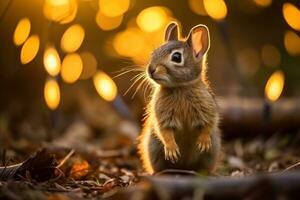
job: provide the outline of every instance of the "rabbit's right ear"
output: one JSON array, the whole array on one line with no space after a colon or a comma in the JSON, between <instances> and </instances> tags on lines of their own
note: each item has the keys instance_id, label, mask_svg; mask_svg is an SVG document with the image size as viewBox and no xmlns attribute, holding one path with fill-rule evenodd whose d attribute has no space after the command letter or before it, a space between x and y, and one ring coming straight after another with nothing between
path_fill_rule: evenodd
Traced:
<instances>
[{"instance_id":1,"label":"rabbit's right ear","mask_svg":"<svg viewBox=\"0 0 300 200\"><path fill-rule=\"evenodd\" d=\"M194 26L191 30L188 37L187 42L189 45L193 50L194 55L196 59L200 59L208 50L210 46L210 39L209 32L208 28L204 25L200 24L201 25Z\"/></svg>"},{"instance_id":2,"label":"rabbit's right ear","mask_svg":"<svg viewBox=\"0 0 300 200\"><path fill-rule=\"evenodd\" d=\"M178 24L175 22L171 22L167 27L165 31L165 42L172 41L177 41L178 39Z\"/></svg>"}]
</instances>

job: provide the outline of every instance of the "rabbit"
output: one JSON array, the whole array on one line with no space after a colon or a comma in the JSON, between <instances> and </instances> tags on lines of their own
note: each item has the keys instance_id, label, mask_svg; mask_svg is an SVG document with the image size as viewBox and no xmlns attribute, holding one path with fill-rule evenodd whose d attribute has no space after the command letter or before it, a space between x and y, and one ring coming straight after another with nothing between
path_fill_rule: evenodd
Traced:
<instances>
[{"instance_id":1,"label":"rabbit","mask_svg":"<svg viewBox=\"0 0 300 200\"><path fill-rule=\"evenodd\" d=\"M221 138L220 131L218 127L219 121L219 114L217 104L206 79L206 56L210 46L210 37L208 28L204 25L193 26L186 40L179 40L179 28L177 22L171 22L166 28L164 37L165 43L161 46L153 51L146 72L152 83L154 90L150 100L146 108L145 120L142 132L137 141L138 154L142 162L143 167L147 173L152 174L168 169L191 170L201 172L213 173L218 165L221 151Z\"/></svg>"}]
</instances>

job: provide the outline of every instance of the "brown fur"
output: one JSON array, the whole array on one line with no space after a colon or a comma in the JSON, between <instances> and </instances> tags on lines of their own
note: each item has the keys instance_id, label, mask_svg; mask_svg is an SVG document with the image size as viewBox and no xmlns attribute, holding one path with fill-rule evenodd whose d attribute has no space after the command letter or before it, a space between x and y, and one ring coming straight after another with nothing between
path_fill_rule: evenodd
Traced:
<instances>
[{"instance_id":1,"label":"brown fur","mask_svg":"<svg viewBox=\"0 0 300 200\"><path fill-rule=\"evenodd\" d=\"M154 51L148 68L150 77L154 80L154 92L150 102L147 107L145 122L142 133L138 140L138 150L144 167L147 172L151 174L155 172L170 168L212 172L215 168L220 154L221 143L220 134L218 127L219 117L217 106L212 93L210 91L206 81L204 72L205 68L205 55L209 47L209 34L207 28L203 26L197 26L192 29L187 41L179 41L176 39L178 30L177 25L173 23L168 26L166 33L166 44ZM179 49L185 62L180 66L173 62L170 62L170 54L174 50ZM199 30L201 33L202 41L196 37L197 41L191 39ZM194 49L195 42L201 42L202 49L197 44L197 51Z\"/></svg>"}]
</instances>

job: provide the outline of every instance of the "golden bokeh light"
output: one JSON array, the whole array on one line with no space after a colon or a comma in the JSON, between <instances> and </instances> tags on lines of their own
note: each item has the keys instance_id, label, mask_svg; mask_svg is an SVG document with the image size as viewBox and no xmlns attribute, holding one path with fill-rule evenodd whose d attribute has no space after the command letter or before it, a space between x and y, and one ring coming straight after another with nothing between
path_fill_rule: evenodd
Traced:
<instances>
[{"instance_id":1,"label":"golden bokeh light","mask_svg":"<svg viewBox=\"0 0 300 200\"><path fill-rule=\"evenodd\" d=\"M144 64L148 62L151 54L154 49L161 45L164 41L164 37L163 37L165 29L165 25L164 27L157 31L151 33L147 33L140 31L139 34L140 34L142 39L143 39L143 48L138 53L133 55L132 58L135 63L144 65ZM170 22L171 21L178 21L175 19L170 18L167 22L166 24Z\"/></svg>"},{"instance_id":2,"label":"golden bokeh light","mask_svg":"<svg viewBox=\"0 0 300 200\"><path fill-rule=\"evenodd\" d=\"M65 5L69 3L69 0L45 0L45 3L52 4L50 5L56 6L60 6Z\"/></svg>"},{"instance_id":3,"label":"golden bokeh light","mask_svg":"<svg viewBox=\"0 0 300 200\"><path fill-rule=\"evenodd\" d=\"M76 82L79 78L82 72L83 68L83 64L81 58L79 54L73 53L75 54L70 54L66 55L62 63L61 70L61 76L63 80L67 83L72 83Z\"/></svg>"},{"instance_id":4,"label":"golden bokeh light","mask_svg":"<svg viewBox=\"0 0 300 200\"><path fill-rule=\"evenodd\" d=\"M284 80L285 82L284 74L282 71L278 70L279 71L274 72L270 77L267 82L266 86L265 87L265 96L266 96L268 100L272 101L276 101L280 96L283 90L284 86Z\"/></svg>"},{"instance_id":5,"label":"golden bokeh light","mask_svg":"<svg viewBox=\"0 0 300 200\"><path fill-rule=\"evenodd\" d=\"M76 16L78 8L78 4L76 0L45 0L44 6L43 8L43 12L46 18L50 20L58 22L62 24L65 24L71 22Z\"/></svg>"},{"instance_id":6,"label":"golden bokeh light","mask_svg":"<svg viewBox=\"0 0 300 200\"><path fill-rule=\"evenodd\" d=\"M261 55L262 59L262 60L264 64L265 65L269 67L275 67L279 65L280 65L281 60L281 56L279 51L275 46L268 44L267 44L263 46Z\"/></svg>"},{"instance_id":7,"label":"golden bokeh light","mask_svg":"<svg viewBox=\"0 0 300 200\"><path fill-rule=\"evenodd\" d=\"M163 27L156 31L151 33L144 32L144 36L146 39L148 44L154 47L151 49L156 48L161 45L164 41L164 39L165 29L168 23L173 22L177 22L177 23L181 28L180 23L177 19L170 17L168 17ZM180 37L181 37L180 33L179 36Z\"/></svg>"},{"instance_id":8,"label":"golden bokeh light","mask_svg":"<svg viewBox=\"0 0 300 200\"><path fill-rule=\"evenodd\" d=\"M66 24L72 22L75 18L77 14L78 8L78 4L76 0L71 0L71 2L70 6L69 11L66 15L65 17L64 17L60 20L59 21L60 24Z\"/></svg>"},{"instance_id":9,"label":"golden bokeh light","mask_svg":"<svg viewBox=\"0 0 300 200\"><path fill-rule=\"evenodd\" d=\"M225 18L227 14L227 7L225 2L223 1L225 0L203 0L204 7L208 15L214 19L219 20L221 20Z\"/></svg>"},{"instance_id":10,"label":"golden bokeh light","mask_svg":"<svg viewBox=\"0 0 300 200\"><path fill-rule=\"evenodd\" d=\"M282 10L285 21L289 24L288 25L294 29L299 31L300 29L300 11L297 7L290 3L284 3L283 6Z\"/></svg>"},{"instance_id":11,"label":"golden bokeh light","mask_svg":"<svg viewBox=\"0 0 300 200\"><path fill-rule=\"evenodd\" d=\"M57 51L54 47L49 47L45 50L43 59L44 65L44 66L46 70L51 76L55 76L59 74L61 66L61 61L59 55Z\"/></svg>"},{"instance_id":12,"label":"golden bokeh light","mask_svg":"<svg viewBox=\"0 0 300 200\"><path fill-rule=\"evenodd\" d=\"M99 71L94 75L93 79L94 85L98 93L101 97L107 101L113 101L117 95L117 87L113 80L105 73L101 71Z\"/></svg>"},{"instance_id":13,"label":"golden bokeh light","mask_svg":"<svg viewBox=\"0 0 300 200\"><path fill-rule=\"evenodd\" d=\"M85 36L85 32L82 26L78 24L77 24L70 26L64 33L61 40L61 47L64 51L69 53L74 52L79 49L83 41Z\"/></svg>"},{"instance_id":14,"label":"golden bokeh light","mask_svg":"<svg viewBox=\"0 0 300 200\"><path fill-rule=\"evenodd\" d=\"M82 61L83 65L83 69L81 75L80 74L80 79L87 79L91 77L96 73L97 69L97 60L93 54L89 52L82 52L80 54Z\"/></svg>"},{"instance_id":15,"label":"golden bokeh light","mask_svg":"<svg viewBox=\"0 0 300 200\"><path fill-rule=\"evenodd\" d=\"M208 14L207 13L204 7L203 0L188 0L189 6L192 11L197 14L200 15L204 16Z\"/></svg>"},{"instance_id":16,"label":"golden bokeh light","mask_svg":"<svg viewBox=\"0 0 300 200\"><path fill-rule=\"evenodd\" d=\"M99 9L102 14L108 17L116 17L122 15L129 9L130 5L130 0L99 0Z\"/></svg>"},{"instance_id":17,"label":"golden bokeh light","mask_svg":"<svg viewBox=\"0 0 300 200\"><path fill-rule=\"evenodd\" d=\"M13 38L14 44L18 46L24 43L28 37L30 33L31 28L31 24L29 19L27 18L22 18L18 23L15 30Z\"/></svg>"},{"instance_id":18,"label":"golden bokeh light","mask_svg":"<svg viewBox=\"0 0 300 200\"><path fill-rule=\"evenodd\" d=\"M109 17L105 15L104 15L100 12L99 11L96 15L96 22L99 27L103 30L108 31L108 30L112 30L120 26L122 22L123 18L123 15L118 16L114 17Z\"/></svg>"},{"instance_id":19,"label":"golden bokeh light","mask_svg":"<svg viewBox=\"0 0 300 200\"><path fill-rule=\"evenodd\" d=\"M58 106L60 102L60 89L58 84L55 79L50 79L46 81L44 88L44 98L47 105L51 110L55 110Z\"/></svg>"},{"instance_id":20,"label":"golden bokeh light","mask_svg":"<svg viewBox=\"0 0 300 200\"><path fill-rule=\"evenodd\" d=\"M137 20L134 20L134 18L127 23L127 28L123 31L116 34L112 41L114 50L117 54L122 56L131 58L135 63L144 65L148 61L152 51L159 46L164 42L164 37L163 37L165 30L166 25L172 21L176 21L179 25L180 23L178 20L172 17L172 12L167 9L163 7L158 7L163 9L167 16L166 21L165 19L164 25L157 30L152 32L147 32L142 30L137 24Z\"/></svg>"},{"instance_id":21,"label":"golden bokeh light","mask_svg":"<svg viewBox=\"0 0 300 200\"><path fill-rule=\"evenodd\" d=\"M153 46L149 45L150 44L145 44L144 49L143 47L143 51L139 52L139 53L132 57L132 59L135 63L143 65L148 62L151 54L153 50Z\"/></svg>"},{"instance_id":22,"label":"golden bokeh light","mask_svg":"<svg viewBox=\"0 0 300 200\"><path fill-rule=\"evenodd\" d=\"M39 49L40 43L39 37L37 35L33 35L29 37L24 44L21 50L21 54L20 56L21 62L22 64L26 64L30 62L34 59L37 54Z\"/></svg>"},{"instance_id":23,"label":"golden bokeh light","mask_svg":"<svg viewBox=\"0 0 300 200\"><path fill-rule=\"evenodd\" d=\"M143 35L143 32L137 28L129 28L124 31L117 34L114 39L113 42L113 46L116 51L119 55L129 57L133 57L137 55L141 52L142 52L145 45L145 39Z\"/></svg>"},{"instance_id":24,"label":"golden bokeh light","mask_svg":"<svg viewBox=\"0 0 300 200\"><path fill-rule=\"evenodd\" d=\"M272 0L254 0L254 3L259 6L264 7L270 6L272 4Z\"/></svg>"},{"instance_id":25,"label":"golden bokeh light","mask_svg":"<svg viewBox=\"0 0 300 200\"><path fill-rule=\"evenodd\" d=\"M288 53L293 56L300 55L300 38L295 32L291 31L286 31L284 37L284 45Z\"/></svg>"},{"instance_id":26,"label":"golden bokeh light","mask_svg":"<svg viewBox=\"0 0 300 200\"><path fill-rule=\"evenodd\" d=\"M150 7L145 9L141 11L137 17L137 21L136 19L137 24L142 31L149 32L153 32L163 28L163 27L166 23L168 18L168 13L166 12L166 8L157 6L155 7Z\"/></svg>"}]
</instances>

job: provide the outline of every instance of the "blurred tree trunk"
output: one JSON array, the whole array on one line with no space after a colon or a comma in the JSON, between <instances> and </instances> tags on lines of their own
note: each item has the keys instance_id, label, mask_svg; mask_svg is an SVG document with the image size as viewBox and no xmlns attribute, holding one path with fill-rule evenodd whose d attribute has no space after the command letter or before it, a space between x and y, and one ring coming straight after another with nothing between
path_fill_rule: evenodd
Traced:
<instances>
[{"instance_id":1,"label":"blurred tree trunk","mask_svg":"<svg viewBox=\"0 0 300 200\"><path fill-rule=\"evenodd\" d=\"M221 126L226 138L226 136L232 136L238 134L249 134L270 133L278 131L289 131L298 130L300 126L300 99L294 98L287 98L281 99L275 102L268 102L261 98L247 98L229 97L225 97L227 98L218 99L218 103L220 108L221 114Z\"/></svg>"}]
</instances>

